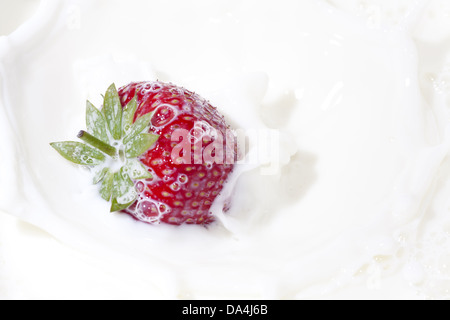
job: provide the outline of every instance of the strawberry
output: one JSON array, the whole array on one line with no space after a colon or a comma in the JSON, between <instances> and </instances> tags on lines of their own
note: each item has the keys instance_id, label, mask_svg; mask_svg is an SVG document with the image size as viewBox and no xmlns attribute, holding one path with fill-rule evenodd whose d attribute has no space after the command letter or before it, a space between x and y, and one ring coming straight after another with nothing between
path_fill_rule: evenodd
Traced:
<instances>
[{"instance_id":1,"label":"strawberry","mask_svg":"<svg viewBox=\"0 0 450 320\"><path fill-rule=\"evenodd\" d=\"M50 144L64 157L77 164L91 168L95 174L94 183L100 183L100 194L106 200L111 202L111 212L121 211L130 215L140 221L153 224L162 222L175 225L188 224L207 225L215 220L210 209L232 170L236 154L234 139L223 117L211 104L196 94L183 88L157 81L151 82L132 83L116 91L115 84L111 85L105 95L103 108L100 112L88 100L87 105L87 131L81 131L78 137L86 143L76 142L59 142Z\"/></svg>"}]
</instances>

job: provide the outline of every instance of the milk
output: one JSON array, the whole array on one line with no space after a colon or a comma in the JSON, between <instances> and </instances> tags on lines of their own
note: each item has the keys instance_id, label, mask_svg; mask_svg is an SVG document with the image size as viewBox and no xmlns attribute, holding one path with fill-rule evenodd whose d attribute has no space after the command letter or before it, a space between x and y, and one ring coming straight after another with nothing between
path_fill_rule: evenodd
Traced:
<instances>
[{"instance_id":1,"label":"milk","mask_svg":"<svg viewBox=\"0 0 450 320\"><path fill-rule=\"evenodd\" d=\"M41 1L35 15L9 36L0 38L0 136L2 148L0 159L0 207L6 214L1 215L0 296L5 297L132 298L449 298L449 291L449 162L447 157L450 147L448 79L450 70L450 52L443 42L450 33L447 16L450 12L447 1L279 1L276 5L269 1ZM108 203L101 199L88 171L70 165L48 146L52 141L71 140L84 125L85 99L101 106L101 95L113 81L119 87L133 81L160 79L176 83L210 100L236 129L278 133L277 170L264 174L265 160L238 164L223 193L233 196L231 211L222 213L225 196L217 199L213 209L219 221L210 227L147 225L118 212L110 215Z\"/></svg>"}]
</instances>

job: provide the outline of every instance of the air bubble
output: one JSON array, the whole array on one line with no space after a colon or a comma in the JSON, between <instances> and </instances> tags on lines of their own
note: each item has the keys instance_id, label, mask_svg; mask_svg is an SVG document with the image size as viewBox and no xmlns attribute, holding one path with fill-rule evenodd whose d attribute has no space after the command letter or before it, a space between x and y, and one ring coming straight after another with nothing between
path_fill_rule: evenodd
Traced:
<instances>
[{"instance_id":1,"label":"air bubble","mask_svg":"<svg viewBox=\"0 0 450 320\"><path fill-rule=\"evenodd\" d=\"M170 187L173 191L177 191L180 190L180 185L176 183L173 183Z\"/></svg>"},{"instance_id":2,"label":"air bubble","mask_svg":"<svg viewBox=\"0 0 450 320\"><path fill-rule=\"evenodd\" d=\"M154 217L159 216L159 212L156 206L153 202L147 201L142 201L140 204L139 208L145 216L150 217Z\"/></svg>"},{"instance_id":3,"label":"air bubble","mask_svg":"<svg viewBox=\"0 0 450 320\"><path fill-rule=\"evenodd\" d=\"M143 192L145 187L144 183L140 181L136 184L136 190L137 188L138 192Z\"/></svg>"},{"instance_id":4,"label":"air bubble","mask_svg":"<svg viewBox=\"0 0 450 320\"><path fill-rule=\"evenodd\" d=\"M166 104L164 104L159 106L156 110L154 115L152 119L152 124L156 127L160 127L164 126L168 124L174 119L175 119L178 114L178 113L175 108L170 105Z\"/></svg>"}]
</instances>

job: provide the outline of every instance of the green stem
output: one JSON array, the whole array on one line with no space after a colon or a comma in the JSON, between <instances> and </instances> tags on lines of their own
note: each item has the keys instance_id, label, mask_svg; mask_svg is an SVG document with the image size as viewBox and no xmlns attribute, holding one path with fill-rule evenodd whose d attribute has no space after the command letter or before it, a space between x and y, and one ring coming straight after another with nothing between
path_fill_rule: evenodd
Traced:
<instances>
[{"instance_id":1,"label":"green stem","mask_svg":"<svg viewBox=\"0 0 450 320\"><path fill-rule=\"evenodd\" d=\"M124 150L120 149L119 152L119 158L121 162L125 162L126 160L126 158Z\"/></svg>"},{"instance_id":2,"label":"green stem","mask_svg":"<svg viewBox=\"0 0 450 320\"><path fill-rule=\"evenodd\" d=\"M113 147L106 143L98 139L92 135L87 132L82 130L83 131L80 131L77 137L87 143L103 152L108 155L114 158L117 154L117 150Z\"/></svg>"}]
</instances>

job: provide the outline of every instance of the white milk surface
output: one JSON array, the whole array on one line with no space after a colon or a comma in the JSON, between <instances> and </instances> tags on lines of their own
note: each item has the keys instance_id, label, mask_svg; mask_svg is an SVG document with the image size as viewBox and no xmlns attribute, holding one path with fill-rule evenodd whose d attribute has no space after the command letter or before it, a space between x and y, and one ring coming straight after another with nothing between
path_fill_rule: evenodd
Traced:
<instances>
[{"instance_id":1,"label":"white milk surface","mask_svg":"<svg viewBox=\"0 0 450 320\"><path fill-rule=\"evenodd\" d=\"M146 1L142 0L25 0L0 2L0 218L0 299L194 298L222 299L450 299L450 2L446 0L245 0ZM225 214L215 209L219 221L212 227L147 225L122 214L110 214L108 204L101 199L88 171L70 165L49 146L49 142L74 139L78 130L84 129L85 99L100 107L101 95L113 81L119 87L130 82L157 79L173 82L196 92L212 102L237 129L279 131L279 169L269 173L257 165L238 165L226 191L233 195L232 209ZM220 209L222 202L218 198L214 206Z\"/></svg>"}]
</instances>

